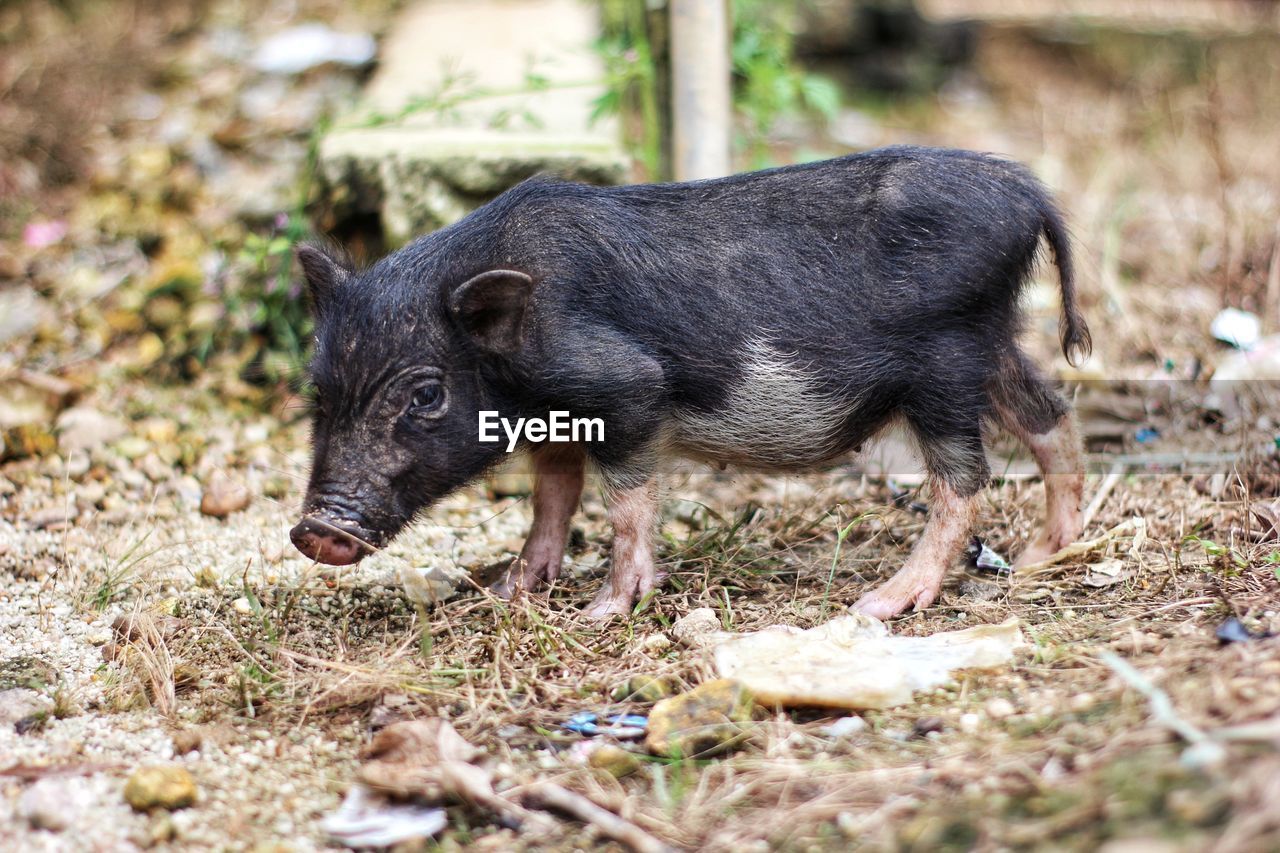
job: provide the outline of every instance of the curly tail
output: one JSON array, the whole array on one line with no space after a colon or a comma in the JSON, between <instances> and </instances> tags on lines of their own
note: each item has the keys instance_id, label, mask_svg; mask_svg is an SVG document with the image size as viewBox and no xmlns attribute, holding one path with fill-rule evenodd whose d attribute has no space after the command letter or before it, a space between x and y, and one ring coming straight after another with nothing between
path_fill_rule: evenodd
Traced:
<instances>
[{"instance_id":1,"label":"curly tail","mask_svg":"<svg viewBox=\"0 0 1280 853\"><path fill-rule=\"evenodd\" d=\"M1062 350L1069 363L1076 367L1089 357L1092 351L1092 337L1078 306L1070 241L1061 213L1050 203L1046 203L1042 211L1043 232L1052 251L1054 260L1059 272L1062 308L1062 316L1059 327Z\"/></svg>"}]
</instances>

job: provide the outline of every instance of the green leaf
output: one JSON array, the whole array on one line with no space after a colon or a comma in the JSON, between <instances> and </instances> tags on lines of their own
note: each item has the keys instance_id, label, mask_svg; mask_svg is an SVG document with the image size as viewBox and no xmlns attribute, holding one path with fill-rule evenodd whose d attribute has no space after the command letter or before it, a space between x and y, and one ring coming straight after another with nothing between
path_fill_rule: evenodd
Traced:
<instances>
[{"instance_id":1,"label":"green leaf","mask_svg":"<svg viewBox=\"0 0 1280 853\"><path fill-rule=\"evenodd\" d=\"M801 78L799 86L801 97L806 107L829 121L835 117L839 109L841 98L840 91L836 84L828 78L818 75L806 75Z\"/></svg>"}]
</instances>

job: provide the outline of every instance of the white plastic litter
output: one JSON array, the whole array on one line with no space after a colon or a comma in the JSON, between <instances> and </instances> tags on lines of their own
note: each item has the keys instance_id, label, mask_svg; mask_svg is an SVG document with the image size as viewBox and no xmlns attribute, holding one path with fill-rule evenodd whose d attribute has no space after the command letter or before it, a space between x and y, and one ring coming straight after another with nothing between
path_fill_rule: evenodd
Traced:
<instances>
[{"instance_id":1,"label":"white plastic litter","mask_svg":"<svg viewBox=\"0 0 1280 853\"><path fill-rule=\"evenodd\" d=\"M259 71L278 74L296 74L327 63L332 63L356 67L372 62L376 52L376 43L372 36L362 33L340 33L318 23L309 23L287 29L265 40L254 53L250 63Z\"/></svg>"},{"instance_id":2,"label":"white plastic litter","mask_svg":"<svg viewBox=\"0 0 1280 853\"><path fill-rule=\"evenodd\" d=\"M444 809L386 802L360 785L353 785L338 809L321 820L321 828L336 841L348 847L384 847L415 839L428 838L443 830L447 823L447 815Z\"/></svg>"},{"instance_id":3,"label":"white plastic litter","mask_svg":"<svg viewBox=\"0 0 1280 853\"><path fill-rule=\"evenodd\" d=\"M1215 368L1210 384L1218 392L1230 390L1230 383L1261 380L1266 381L1280 379L1280 335L1271 335L1257 341L1246 351L1230 352Z\"/></svg>"},{"instance_id":4,"label":"white plastic litter","mask_svg":"<svg viewBox=\"0 0 1280 853\"><path fill-rule=\"evenodd\" d=\"M1016 648L1024 643L1018 619L923 637L891 636L883 622L860 614L850 614L804 632L781 627L743 635L722 634L712 646L712 656L719 675L742 683L760 703L790 706L818 706L857 709L886 708L907 703L915 692L947 683L958 669L996 667L1009 663Z\"/></svg>"},{"instance_id":5,"label":"white plastic litter","mask_svg":"<svg viewBox=\"0 0 1280 853\"><path fill-rule=\"evenodd\" d=\"M1258 341L1261 336L1261 321L1256 315L1234 308L1226 308L1217 314L1211 322L1210 331L1214 338L1243 350L1251 349Z\"/></svg>"}]
</instances>

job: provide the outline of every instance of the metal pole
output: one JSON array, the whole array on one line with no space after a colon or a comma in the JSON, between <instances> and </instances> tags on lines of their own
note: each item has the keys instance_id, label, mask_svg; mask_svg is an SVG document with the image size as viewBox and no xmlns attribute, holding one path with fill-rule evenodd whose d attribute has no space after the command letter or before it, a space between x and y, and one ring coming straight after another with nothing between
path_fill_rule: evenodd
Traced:
<instances>
[{"instance_id":1,"label":"metal pole","mask_svg":"<svg viewBox=\"0 0 1280 853\"><path fill-rule=\"evenodd\" d=\"M730 172L731 94L730 42L728 0L670 0L670 32L672 83L673 147L673 169L676 180L691 180L723 176Z\"/></svg>"}]
</instances>

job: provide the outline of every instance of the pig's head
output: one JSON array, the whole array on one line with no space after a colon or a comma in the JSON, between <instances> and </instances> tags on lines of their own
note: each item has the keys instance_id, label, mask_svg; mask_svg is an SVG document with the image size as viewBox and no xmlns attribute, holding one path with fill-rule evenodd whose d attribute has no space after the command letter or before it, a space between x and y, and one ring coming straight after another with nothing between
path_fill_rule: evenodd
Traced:
<instances>
[{"instance_id":1,"label":"pig's head","mask_svg":"<svg viewBox=\"0 0 1280 853\"><path fill-rule=\"evenodd\" d=\"M291 540L304 555L327 564L353 564L397 535L421 510L479 475L502 456L501 446L478 441L478 410L502 406L482 368L519 349L522 322L532 282L526 274L508 270L486 270L456 284L443 280L432 264L395 254L360 273L315 247L302 247L297 255L310 289L316 322L315 353L309 369L315 396L312 468L301 520L291 531Z\"/></svg>"}]
</instances>

